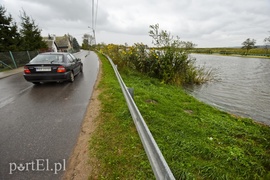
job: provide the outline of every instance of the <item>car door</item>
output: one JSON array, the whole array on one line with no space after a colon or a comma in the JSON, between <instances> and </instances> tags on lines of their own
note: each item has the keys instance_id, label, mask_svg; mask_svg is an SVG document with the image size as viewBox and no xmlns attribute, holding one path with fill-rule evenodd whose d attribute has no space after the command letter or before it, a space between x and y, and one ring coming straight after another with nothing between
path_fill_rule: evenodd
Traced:
<instances>
[{"instance_id":1,"label":"car door","mask_svg":"<svg viewBox=\"0 0 270 180\"><path fill-rule=\"evenodd\" d=\"M67 54L67 58L70 65L70 68L73 72L75 76L78 72L77 65L76 64L76 60L69 54Z\"/></svg>"},{"instance_id":2,"label":"car door","mask_svg":"<svg viewBox=\"0 0 270 180\"><path fill-rule=\"evenodd\" d=\"M75 69L76 73L74 74L78 74L80 71L80 67L81 69L80 65L81 66L79 61L73 56L75 55L69 54L72 59L74 60L75 64Z\"/></svg>"}]
</instances>

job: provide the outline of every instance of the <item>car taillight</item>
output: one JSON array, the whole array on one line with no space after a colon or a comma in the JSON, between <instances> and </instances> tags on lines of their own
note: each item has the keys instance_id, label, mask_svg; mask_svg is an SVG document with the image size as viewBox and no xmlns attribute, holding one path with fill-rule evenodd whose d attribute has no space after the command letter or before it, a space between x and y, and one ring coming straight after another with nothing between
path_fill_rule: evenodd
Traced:
<instances>
[{"instance_id":1,"label":"car taillight","mask_svg":"<svg viewBox=\"0 0 270 180\"><path fill-rule=\"evenodd\" d=\"M31 72L27 66L24 66L24 73L26 74L30 74Z\"/></svg>"},{"instance_id":2,"label":"car taillight","mask_svg":"<svg viewBox=\"0 0 270 180\"><path fill-rule=\"evenodd\" d=\"M66 70L64 66L59 66L57 70L58 73L62 73L66 72Z\"/></svg>"}]
</instances>

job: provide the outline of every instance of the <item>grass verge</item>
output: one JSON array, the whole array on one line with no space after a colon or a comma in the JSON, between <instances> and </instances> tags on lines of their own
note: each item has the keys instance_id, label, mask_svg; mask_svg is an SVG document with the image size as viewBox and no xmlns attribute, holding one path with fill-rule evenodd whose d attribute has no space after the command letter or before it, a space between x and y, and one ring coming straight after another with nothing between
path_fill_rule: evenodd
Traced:
<instances>
[{"instance_id":1,"label":"grass verge","mask_svg":"<svg viewBox=\"0 0 270 180\"><path fill-rule=\"evenodd\" d=\"M121 73L126 85L135 89L135 101L160 148L176 179L270 179L270 128L253 122L251 119L239 118L211 107L195 99L179 87L162 84L156 80L132 71L127 70ZM154 179L153 174L141 144L121 91L112 69L107 61L104 57L100 57L103 63L103 77L99 87L103 89L100 99L102 102L102 111L100 117L100 125L93 138L90 142L90 149L97 159L98 173L100 179Z\"/></svg>"},{"instance_id":2,"label":"grass verge","mask_svg":"<svg viewBox=\"0 0 270 180\"><path fill-rule=\"evenodd\" d=\"M98 118L99 124L90 141L89 146L91 155L94 160L91 164L96 174L92 174L88 179L155 179L151 167L139 138L136 128L131 117L119 84L112 68L107 59L103 56L99 54L99 57L102 62L102 76L98 88L102 90L99 98L101 102L101 112Z\"/></svg>"}]
</instances>

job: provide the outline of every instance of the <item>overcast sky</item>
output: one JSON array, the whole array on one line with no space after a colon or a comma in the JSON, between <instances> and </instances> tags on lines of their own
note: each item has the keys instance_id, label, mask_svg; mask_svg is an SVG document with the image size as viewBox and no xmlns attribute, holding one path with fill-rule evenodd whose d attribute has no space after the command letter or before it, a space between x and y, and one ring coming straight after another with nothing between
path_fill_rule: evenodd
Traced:
<instances>
[{"instance_id":1,"label":"overcast sky","mask_svg":"<svg viewBox=\"0 0 270 180\"><path fill-rule=\"evenodd\" d=\"M111 43L120 44L128 43L130 45L141 42L145 44L151 45L151 39L148 34L149 30L149 25L159 24L161 29L169 31L173 36L178 36L185 41L191 41L201 47L216 47L241 46L241 43L248 38L256 39L258 45L263 43L264 38L270 36L270 0L165 0L95 0L94 2L97 13L96 23L93 24L92 17L92 0L0 0L0 2L18 23L20 22L19 18L20 12L23 8L27 15L32 17L42 31L42 35L55 34L60 37L68 33L76 38L80 44L84 33L92 34L92 30L88 26L95 28L97 44L103 42L107 44Z\"/></svg>"}]
</instances>

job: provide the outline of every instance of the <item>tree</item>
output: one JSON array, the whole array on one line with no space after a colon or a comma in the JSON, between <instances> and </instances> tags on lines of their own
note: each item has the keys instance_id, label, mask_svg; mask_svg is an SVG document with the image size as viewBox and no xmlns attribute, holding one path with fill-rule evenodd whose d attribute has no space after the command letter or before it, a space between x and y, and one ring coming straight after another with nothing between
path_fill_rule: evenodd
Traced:
<instances>
[{"instance_id":1,"label":"tree","mask_svg":"<svg viewBox=\"0 0 270 180\"><path fill-rule=\"evenodd\" d=\"M79 43L78 43L76 38L73 38L73 47L75 51L79 51L80 47Z\"/></svg>"},{"instance_id":2,"label":"tree","mask_svg":"<svg viewBox=\"0 0 270 180\"><path fill-rule=\"evenodd\" d=\"M256 40L252 39L252 40L249 38L245 40L242 44L243 45L242 49L246 49L246 55L247 55L249 50L252 49L256 48L255 43L256 45Z\"/></svg>"},{"instance_id":3,"label":"tree","mask_svg":"<svg viewBox=\"0 0 270 180\"><path fill-rule=\"evenodd\" d=\"M265 45L266 44L270 44L270 36L266 38L264 40Z\"/></svg>"},{"instance_id":4,"label":"tree","mask_svg":"<svg viewBox=\"0 0 270 180\"><path fill-rule=\"evenodd\" d=\"M15 22L13 22L13 19L10 14L7 16L5 15L6 11L5 7L1 5L0 8L0 30L1 28L0 35L0 51L12 51L17 50L20 41L20 37L19 35L17 26Z\"/></svg>"},{"instance_id":5,"label":"tree","mask_svg":"<svg viewBox=\"0 0 270 180\"><path fill-rule=\"evenodd\" d=\"M92 36L88 34L84 34L83 37L82 49L89 50L91 43Z\"/></svg>"},{"instance_id":6,"label":"tree","mask_svg":"<svg viewBox=\"0 0 270 180\"><path fill-rule=\"evenodd\" d=\"M267 36L264 40L266 52L267 55L268 53L268 45L270 45L270 35L268 38ZM269 56L269 55L268 54L268 56Z\"/></svg>"},{"instance_id":7,"label":"tree","mask_svg":"<svg viewBox=\"0 0 270 180\"><path fill-rule=\"evenodd\" d=\"M179 84L177 85L184 84L202 83L206 79L202 79L203 69L196 68L194 64L195 59L192 58L188 55L190 50L196 45L189 41L187 42L183 41L182 42L178 36L174 37L168 32L165 30L159 30L159 24L150 25L149 36L153 38L152 41L156 48L153 48L149 53L148 59L142 58L140 62L136 62L135 65L137 64L141 65L139 67L144 70L147 74L151 76L162 80L162 82L168 83ZM145 51L137 51L140 52L147 52ZM143 57L140 54L139 57Z\"/></svg>"},{"instance_id":8,"label":"tree","mask_svg":"<svg viewBox=\"0 0 270 180\"><path fill-rule=\"evenodd\" d=\"M45 48L47 48L47 44L42 40L41 31L37 25L36 25L34 20L28 16L27 15L24 9L20 16L21 20L21 28L20 32L22 43L22 50L37 50Z\"/></svg>"},{"instance_id":9,"label":"tree","mask_svg":"<svg viewBox=\"0 0 270 180\"><path fill-rule=\"evenodd\" d=\"M188 51L192 49L196 46L198 46L190 41L185 41L187 42L183 42L184 47L186 51Z\"/></svg>"}]
</instances>

